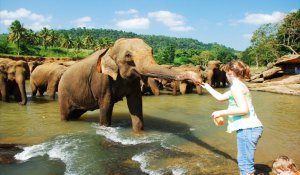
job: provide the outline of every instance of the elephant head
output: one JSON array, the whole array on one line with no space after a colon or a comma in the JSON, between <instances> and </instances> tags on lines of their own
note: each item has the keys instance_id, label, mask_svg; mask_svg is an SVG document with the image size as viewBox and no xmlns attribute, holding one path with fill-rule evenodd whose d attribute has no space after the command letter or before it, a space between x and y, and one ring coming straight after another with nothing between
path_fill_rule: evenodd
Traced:
<instances>
[{"instance_id":1,"label":"elephant head","mask_svg":"<svg viewBox=\"0 0 300 175\"><path fill-rule=\"evenodd\" d=\"M136 78L140 78L142 74L143 75L149 77L155 77L163 79L181 80L180 75L191 75L194 79L201 78L196 75L190 72L179 72L173 71L157 64L153 56L153 52L152 48L148 45L141 39L133 38L135 39L125 39L123 38L116 41L114 45L101 55L98 60L97 67L97 71L104 73L110 76L116 81L118 74L124 79L131 80Z\"/></svg>"},{"instance_id":2,"label":"elephant head","mask_svg":"<svg viewBox=\"0 0 300 175\"><path fill-rule=\"evenodd\" d=\"M27 99L25 87L25 83L27 70L29 70L28 65L25 61L20 60L18 61L10 61L7 65L7 73L8 81L12 83L12 84L16 83L17 84L18 96L17 98L21 97L21 101L20 104L24 105L27 103Z\"/></svg>"}]
</instances>

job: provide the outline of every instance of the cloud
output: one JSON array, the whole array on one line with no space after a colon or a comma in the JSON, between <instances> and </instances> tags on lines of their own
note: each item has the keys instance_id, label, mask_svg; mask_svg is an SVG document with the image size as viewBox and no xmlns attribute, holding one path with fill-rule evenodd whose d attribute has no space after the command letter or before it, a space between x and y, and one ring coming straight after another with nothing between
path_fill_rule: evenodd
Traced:
<instances>
[{"instance_id":1,"label":"cloud","mask_svg":"<svg viewBox=\"0 0 300 175\"><path fill-rule=\"evenodd\" d=\"M76 27L91 27L89 26L88 26L88 22L89 24L92 20L92 18L88 16L84 16L86 17L82 17L77 19L71 22L74 23Z\"/></svg>"},{"instance_id":2,"label":"cloud","mask_svg":"<svg viewBox=\"0 0 300 175\"><path fill-rule=\"evenodd\" d=\"M138 10L134 9L130 9L126 11L116 11L115 14L120 15L136 15L140 12Z\"/></svg>"},{"instance_id":3,"label":"cloud","mask_svg":"<svg viewBox=\"0 0 300 175\"><path fill-rule=\"evenodd\" d=\"M168 11L155 11L157 12L152 12L148 13L148 17L150 18L154 18L157 21L162 23L166 26L169 27L170 30L175 31L188 31L193 30L193 28L189 26L185 26L185 23L182 16Z\"/></svg>"},{"instance_id":4,"label":"cloud","mask_svg":"<svg viewBox=\"0 0 300 175\"><path fill-rule=\"evenodd\" d=\"M50 27L49 23L48 25L47 23L51 21L52 17L50 16L46 16L39 14L31 12L31 11L24 8L19 8L18 10L12 11L4 10L0 11L0 23L7 27L15 20L19 20L26 21L25 27L27 26L32 29L35 30L39 30L47 26L49 29Z\"/></svg>"},{"instance_id":5,"label":"cloud","mask_svg":"<svg viewBox=\"0 0 300 175\"><path fill-rule=\"evenodd\" d=\"M117 22L116 25L117 27L125 29L148 29L150 24L150 22L148 18L132 18L134 19L122 20Z\"/></svg>"},{"instance_id":6,"label":"cloud","mask_svg":"<svg viewBox=\"0 0 300 175\"><path fill-rule=\"evenodd\" d=\"M286 14L281 12L274 12L271 14L245 14L245 15L244 19L238 21L241 23L252 24L256 25L260 25L270 23L276 23L280 22L285 18Z\"/></svg>"}]
</instances>

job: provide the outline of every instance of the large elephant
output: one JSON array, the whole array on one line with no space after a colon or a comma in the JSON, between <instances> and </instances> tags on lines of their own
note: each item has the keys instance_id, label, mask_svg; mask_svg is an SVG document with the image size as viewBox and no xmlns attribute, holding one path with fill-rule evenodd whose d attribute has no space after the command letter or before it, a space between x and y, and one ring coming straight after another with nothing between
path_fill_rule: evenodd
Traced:
<instances>
[{"instance_id":1,"label":"large elephant","mask_svg":"<svg viewBox=\"0 0 300 175\"><path fill-rule=\"evenodd\" d=\"M111 48L97 51L90 56L72 65L63 75L59 84L58 92L61 117L64 120L75 119L79 117L88 110L94 110L100 108L100 125L108 126L111 124L111 120L114 104L123 99L124 95L127 99L127 103L131 117L133 130L136 132L143 130L144 126L142 108L142 96L140 88L140 76L159 77L165 79L183 79L188 77L198 81L199 77L191 72L180 73L163 68L156 63L153 57L153 51L151 47L146 44L143 40L134 38L132 39L125 39L123 38L116 41Z\"/></svg>"},{"instance_id":2,"label":"large elephant","mask_svg":"<svg viewBox=\"0 0 300 175\"><path fill-rule=\"evenodd\" d=\"M31 74L30 80L30 84L32 93L32 96L35 97L38 91L40 96L42 96L45 91L47 91L47 95L54 100L55 98L55 93L57 92L60 79L63 74L67 69L67 67L59 63L46 63L36 67Z\"/></svg>"},{"instance_id":3,"label":"large elephant","mask_svg":"<svg viewBox=\"0 0 300 175\"><path fill-rule=\"evenodd\" d=\"M5 70L5 73L7 77L5 78L2 77L1 84L1 92L2 100L4 101L8 101L10 95L14 95L15 100L19 102L19 104L24 105L27 103L27 99L25 85L26 76L28 73L29 69L28 64L24 61L23 60L15 61L14 60L1 58L0 63Z\"/></svg>"},{"instance_id":4,"label":"large elephant","mask_svg":"<svg viewBox=\"0 0 300 175\"><path fill-rule=\"evenodd\" d=\"M207 83L216 88L220 87L220 83L222 83L222 86L225 87L226 87L227 80L225 71L223 69L224 64L221 64L221 61L217 60L212 60L214 61L209 61L208 64L206 71L207 79Z\"/></svg>"}]
</instances>

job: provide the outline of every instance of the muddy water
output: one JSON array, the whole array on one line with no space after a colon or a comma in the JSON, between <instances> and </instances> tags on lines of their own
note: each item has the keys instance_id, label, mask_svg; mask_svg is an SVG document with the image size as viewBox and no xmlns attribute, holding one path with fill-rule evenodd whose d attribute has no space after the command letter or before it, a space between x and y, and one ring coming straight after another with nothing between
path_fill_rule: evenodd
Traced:
<instances>
[{"instance_id":1,"label":"muddy water","mask_svg":"<svg viewBox=\"0 0 300 175\"><path fill-rule=\"evenodd\" d=\"M225 132L226 126L215 126L210 117L211 111L226 108L226 103L217 102L208 94L201 95L191 94L183 96L172 96L165 91L160 97L148 96L143 97L145 132L141 135L136 135L132 132L130 118L125 100L117 103L114 109L112 127L100 127L97 123L99 110L88 112L82 116L79 121L64 122L60 120L57 100L52 102L46 96L34 99L29 99L29 103L25 106L21 106L15 103L6 103L0 102L0 144L19 144L21 149L15 156L16 162L9 164L0 164L0 174L38 174L76 174L80 175L89 174L195 174L237 174L238 170L236 162L236 148L235 133L229 134ZM290 156L296 161L298 166L300 162L300 98L296 96L283 95L261 92L252 92L254 106L264 126L264 133L257 147L256 162L260 170L266 172L271 170L267 168L277 156L283 154Z\"/></svg>"}]
</instances>

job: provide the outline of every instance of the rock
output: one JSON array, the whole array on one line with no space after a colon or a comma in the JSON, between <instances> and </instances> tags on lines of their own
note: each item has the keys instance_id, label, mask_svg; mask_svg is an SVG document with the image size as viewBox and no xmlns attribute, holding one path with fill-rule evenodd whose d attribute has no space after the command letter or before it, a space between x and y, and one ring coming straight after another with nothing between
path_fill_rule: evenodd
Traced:
<instances>
[{"instance_id":1,"label":"rock","mask_svg":"<svg viewBox=\"0 0 300 175\"><path fill-rule=\"evenodd\" d=\"M16 162L16 158L15 160L14 155L22 151L22 149L17 146L19 145L11 144L0 144L0 164L11 164Z\"/></svg>"},{"instance_id":2,"label":"rock","mask_svg":"<svg viewBox=\"0 0 300 175\"><path fill-rule=\"evenodd\" d=\"M262 91L266 92L270 92L283 94L296 95L300 95L300 75L296 75L288 76L290 75L286 75L281 77L266 81L262 83L247 83L247 87L248 86L250 90Z\"/></svg>"}]
</instances>

